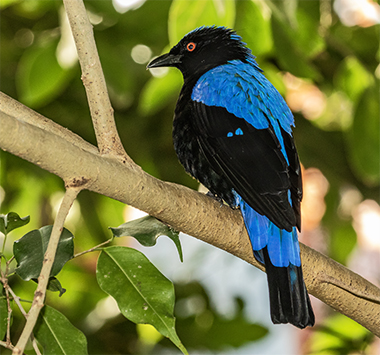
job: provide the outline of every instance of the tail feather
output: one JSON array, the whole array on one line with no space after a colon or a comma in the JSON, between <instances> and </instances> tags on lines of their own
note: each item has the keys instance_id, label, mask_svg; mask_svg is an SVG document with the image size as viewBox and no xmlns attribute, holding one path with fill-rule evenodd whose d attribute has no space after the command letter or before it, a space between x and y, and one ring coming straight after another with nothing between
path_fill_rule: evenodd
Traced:
<instances>
[{"instance_id":1,"label":"tail feather","mask_svg":"<svg viewBox=\"0 0 380 355\"><path fill-rule=\"evenodd\" d=\"M300 252L296 227L290 232L278 228L266 217L259 214L241 199L238 201L251 242L254 254L258 261L264 264L266 268L269 291L271 312L271 316L273 323L277 324L282 323L290 323L302 329L308 326L313 326L315 321L314 315L303 278L301 265Z\"/></svg>"},{"instance_id":2,"label":"tail feather","mask_svg":"<svg viewBox=\"0 0 380 355\"><path fill-rule=\"evenodd\" d=\"M303 279L302 268L291 264L287 267L275 267L271 262L266 247L262 251L264 262L266 268L269 292L270 300L271 316L272 322L276 324L285 323L290 323L302 329L308 326L314 326L315 319L308 294Z\"/></svg>"}]
</instances>

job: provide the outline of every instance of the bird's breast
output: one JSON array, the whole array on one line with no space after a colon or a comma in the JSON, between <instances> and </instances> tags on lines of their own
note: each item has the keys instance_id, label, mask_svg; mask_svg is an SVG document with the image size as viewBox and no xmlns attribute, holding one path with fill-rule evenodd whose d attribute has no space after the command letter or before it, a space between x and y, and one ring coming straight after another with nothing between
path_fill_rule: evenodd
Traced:
<instances>
[{"instance_id":1,"label":"bird's breast","mask_svg":"<svg viewBox=\"0 0 380 355\"><path fill-rule=\"evenodd\" d=\"M207 159L200 143L200 139L204 139L207 137L201 137L200 130L194 125L196 112L191 107L191 100L184 105L180 97L176 107L173 124L173 142L175 151L180 162L188 173L209 189L210 192L227 202L231 206L235 206L235 198L232 192L232 187L223 174L214 170Z\"/></svg>"}]
</instances>

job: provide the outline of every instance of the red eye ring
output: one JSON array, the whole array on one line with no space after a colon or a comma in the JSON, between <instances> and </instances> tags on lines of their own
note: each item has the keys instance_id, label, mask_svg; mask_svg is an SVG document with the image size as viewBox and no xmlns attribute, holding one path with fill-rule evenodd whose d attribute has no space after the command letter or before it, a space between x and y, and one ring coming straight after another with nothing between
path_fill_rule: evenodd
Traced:
<instances>
[{"instance_id":1,"label":"red eye ring","mask_svg":"<svg viewBox=\"0 0 380 355\"><path fill-rule=\"evenodd\" d=\"M194 51L196 47L196 44L193 42L189 42L186 47L186 49L190 52Z\"/></svg>"}]
</instances>

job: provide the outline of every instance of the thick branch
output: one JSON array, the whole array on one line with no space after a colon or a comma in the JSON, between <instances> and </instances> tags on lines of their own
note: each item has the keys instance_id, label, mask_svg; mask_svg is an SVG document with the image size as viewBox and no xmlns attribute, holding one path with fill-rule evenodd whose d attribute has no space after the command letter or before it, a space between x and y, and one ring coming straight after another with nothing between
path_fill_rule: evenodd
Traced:
<instances>
[{"instance_id":1,"label":"thick branch","mask_svg":"<svg viewBox=\"0 0 380 355\"><path fill-rule=\"evenodd\" d=\"M76 45L79 59L82 71L82 80L85 87L99 150L102 154L106 154L110 153L125 157L125 159L129 159L125 152L118 134L114 120L113 111L109 98L105 80L95 42L92 26L89 22L83 0L63 0L65 8L70 24Z\"/></svg>"},{"instance_id":2,"label":"thick branch","mask_svg":"<svg viewBox=\"0 0 380 355\"><path fill-rule=\"evenodd\" d=\"M10 97L2 92L0 92L0 111L10 116L12 116L24 122L29 123L34 126L42 129L55 135L62 137L69 142L84 150L94 153L98 153L98 149L94 146L86 141L82 138L56 123L33 110Z\"/></svg>"},{"instance_id":3,"label":"thick branch","mask_svg":"<svg viewBox=\"0 0 380 355\"><path fill-rule=\"evenodd\" d=\"M59 176L65 181L75 180L79 183L87 182L87 189L105 195L138 208L162 220L175 228L222 249L262 269L253 256L242 218L240 213L220 204L212 199L182 186L161 181L147 174L130 161L123 162L108 156L102 156L97 152L82 149L66 140L64 136L58 135L17 119L4 113L0 113L0 147L35 164ZM358 322L380 337L380 290L371 283L329 258L301 244L301 249L305 282L309 292L333 308Z\"/></svg>"}]
</instances>

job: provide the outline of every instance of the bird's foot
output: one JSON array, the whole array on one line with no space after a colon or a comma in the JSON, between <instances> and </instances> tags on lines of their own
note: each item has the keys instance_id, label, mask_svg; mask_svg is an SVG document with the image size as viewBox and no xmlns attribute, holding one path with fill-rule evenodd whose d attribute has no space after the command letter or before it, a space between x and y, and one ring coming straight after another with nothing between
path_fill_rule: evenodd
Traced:
<instances>
[{"instance_id":1,"label":"bird's foot","mask_svg":"<svg viewBox=\"0 0 380 355\"><path fill-rule=\"evenodd\" d=\"M206 196L210 197L219 202L220 203L220 207L222 207L224 203L223 200L223 199L209 191L206 194Z\"/></svg>"}]
</instances>

